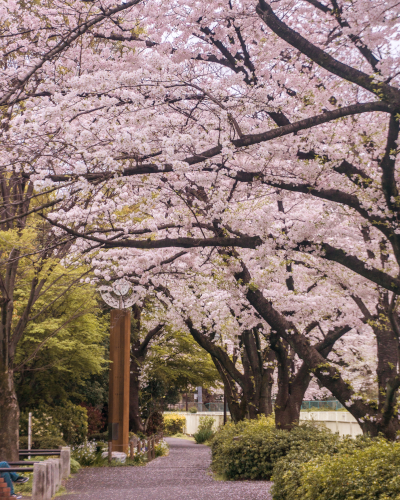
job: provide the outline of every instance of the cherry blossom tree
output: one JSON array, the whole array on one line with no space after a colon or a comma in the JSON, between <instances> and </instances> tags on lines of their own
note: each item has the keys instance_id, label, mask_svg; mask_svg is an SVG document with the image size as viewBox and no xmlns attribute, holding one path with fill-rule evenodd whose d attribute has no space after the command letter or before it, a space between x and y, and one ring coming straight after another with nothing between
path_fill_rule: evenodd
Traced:
<instances>
[{"instance_id":1,"label":"cherry blossom tree","mask_svg":"<svg viewBox=\"0 0 400 500\"><path fill-rule=\"evenodd\" d=\"M117 20L100 13L99 32L89 27L79 38L80 59L67 55L78 48L72 43L59 59L69 70L55 81L56 58L45 65L52 70L29 95L24 91L24 104L7 115L4 137L7 153L3 159L4 170L17 170L35 182L38 189L57 188L54 213L47 218L58 235L67 234L76 240L75 250L88 256L99 278L111 279L110 267L117 276L132 276L145 286L170 265L179 276L194 272L201 276L209 263L220 258L219 269L231 269L226 281L249 302L265 325L272 345L283 359L288 351L309 378L313 373L321 384L348 406L365 431L394 438L397 431L396 398L399 380L397 295L399 291L398 198L396 161L398 150L399 81L398 25L399 7L394 0L318 1L192 1L126 3L127 14ZM344 343L350 328L377 335L379 404L363 400L334 363L347 357L332 351L339 341ZM287 274L278 280L287 300L294 303L298 293L306 298L293 309L280 300L281 289L272 297L265 277L272 262ZM313 308L315 326L304 320L317 291L324 301ZM325 307L329 309L329 321L321 325ZM279 379L291 383L288 369ZM201 331L202 323L193 318L194 329Z\"/></svg>"}]
</instances>

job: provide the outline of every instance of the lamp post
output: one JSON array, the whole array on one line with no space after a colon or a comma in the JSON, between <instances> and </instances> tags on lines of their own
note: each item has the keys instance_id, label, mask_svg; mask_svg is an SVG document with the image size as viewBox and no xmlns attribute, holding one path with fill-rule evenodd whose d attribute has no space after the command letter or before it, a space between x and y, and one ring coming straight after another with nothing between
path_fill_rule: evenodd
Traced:
<instances>
[{"instance_id":1,"label":"lamp post","mask_svg":"<svg viewBox=\"0 0 400 500\"><path fill-rule=\"evenodd\" d=\"M139 299L139 295L129 282L124 279L120 279L111 286L101 286L99 290L105 303L114 308L111 312L110 331L110 355L109 390L109 419L108 423L109 435L108 439L109 445L109 461L112 451L128 453L129 441L129 393L130 371L130 312L127 308L131 306Z\"/></svg>"}]
</instances>

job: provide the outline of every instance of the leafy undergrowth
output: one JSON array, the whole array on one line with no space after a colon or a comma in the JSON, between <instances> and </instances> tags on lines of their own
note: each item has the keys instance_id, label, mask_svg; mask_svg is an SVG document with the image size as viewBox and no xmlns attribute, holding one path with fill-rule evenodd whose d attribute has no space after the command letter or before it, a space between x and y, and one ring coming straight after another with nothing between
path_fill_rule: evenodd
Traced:
<instances>
[{"instance_id":1,"label":"leafy undergrowth","mask_svg":"<svg viewBox=\"0 0 400 500\"><path fill-rule=\"evenodd\" d=\"M305 450L301 453L290 453L276 464L273 475L274 484L272 492L274 500L398 500L400 496L400 443L389 442L384 439L371 439L365 436L361 436L356 439L343 439L335 453L323 454L313 454Z\"/></svg>"},{"instance_id":2,"label":"leafy undergrowth","mask_svg":"<svg viewBox=\"0 0 400 500\"><path fill-rule=\"evenodd\" d=\"M169 447L165 440L161 440L155 447L155 452L156 458L169 455Z\"/></svg>"}]
</instances>

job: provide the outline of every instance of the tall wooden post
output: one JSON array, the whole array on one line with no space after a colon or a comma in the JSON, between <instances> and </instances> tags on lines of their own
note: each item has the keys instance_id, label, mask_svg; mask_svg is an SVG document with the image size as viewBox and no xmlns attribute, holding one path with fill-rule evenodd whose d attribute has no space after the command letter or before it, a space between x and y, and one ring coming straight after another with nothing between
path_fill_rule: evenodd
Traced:
<instances>
[{"instance_id":1,"label":"tall wooden post","mask_svg":"<svg viewBox=\"0 0 400 500\"><path fill-rule=\"evenodd\" d=\"M128 453L129 443L129 392L130 370L130 311L121 309L111 310L110 347L110 359L111 363L109 381L109 442L112 441L112 451Z\"/></svg>"}]
</instances>

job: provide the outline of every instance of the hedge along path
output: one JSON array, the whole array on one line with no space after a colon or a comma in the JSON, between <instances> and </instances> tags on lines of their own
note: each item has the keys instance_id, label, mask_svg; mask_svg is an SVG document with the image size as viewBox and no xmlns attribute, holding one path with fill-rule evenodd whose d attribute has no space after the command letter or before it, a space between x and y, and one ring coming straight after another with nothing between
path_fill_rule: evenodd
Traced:
<instances>
[{"instance_id":1,"label":"hedge along path","mask_svg":"<svg viewBox=\"0 0 400 500\"><path fill-rule=\"evenodd\" d=\"M144 467L88 468L79 471L77 475L66 483L67 494L60 496L61 500L196 500L273 500L269 491L272 483L265 481L215 481L210 472L211 452L208 446L198 445L191 441L177 438L165 438L170 447L170 456L157 458Z\"/></svg>"}]
</instances>

